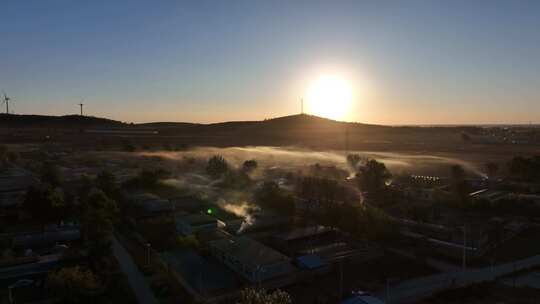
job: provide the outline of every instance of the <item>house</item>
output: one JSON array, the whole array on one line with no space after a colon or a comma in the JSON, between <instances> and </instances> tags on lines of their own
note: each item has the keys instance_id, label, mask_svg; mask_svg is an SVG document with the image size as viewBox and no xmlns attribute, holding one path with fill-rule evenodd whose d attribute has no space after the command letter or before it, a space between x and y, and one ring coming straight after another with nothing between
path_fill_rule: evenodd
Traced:
<instances>
[{"instance_id":1,"label":"house","mask_svg":"<svg viewBox=\"0 0 540 304\"><path fill-rule=\"evenodd\" d=\"M208 215L204 214L181 214L176 216L175 215L175 220L176 232L185 236L200 232L216 230L218 227L218 220Z\"/></svg>"},{"instance_id":2,"label":"house","mask_svg":"<svg viewBox=\"0 0 540 304\"><path fill-rule=\"evenodd\" d=\"M234 271L249 281L253 283L265 281L277 277L290 275L294 271L290 258L246 236L241 236L228 239L222 239L210 242L209 247L210 251L214 257L221 261Z\"/></svg>"}]
</instances>

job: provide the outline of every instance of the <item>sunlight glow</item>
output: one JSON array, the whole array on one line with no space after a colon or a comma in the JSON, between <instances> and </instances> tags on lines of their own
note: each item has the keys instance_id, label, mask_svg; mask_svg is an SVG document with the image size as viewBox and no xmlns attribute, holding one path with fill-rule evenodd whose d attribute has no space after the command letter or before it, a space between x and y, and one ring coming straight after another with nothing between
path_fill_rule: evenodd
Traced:
<instances>
[{"instance_id":1,"label":"sunlight glow","mask_svg":"<svg viewBox=\"0 0 540 304\"><path fill-rule=\"evenodd\" d=\"M310 85L307 91L306 98L306 105L307 113L310 114L337 120L343 120L348 113L352 102L352 90L350 84L344 79L334 75L323 75Z\"/></svg>"}]
</instances>

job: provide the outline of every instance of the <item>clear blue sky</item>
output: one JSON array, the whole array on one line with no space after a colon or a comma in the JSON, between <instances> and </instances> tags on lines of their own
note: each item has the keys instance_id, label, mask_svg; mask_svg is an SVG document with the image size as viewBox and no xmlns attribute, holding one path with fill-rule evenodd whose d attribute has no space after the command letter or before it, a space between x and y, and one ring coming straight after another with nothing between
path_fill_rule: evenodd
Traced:
<instances>
[{"instance_id":1,"label":"clear blue sky","mask_svg":"<svg viewBox=\"0 0 540 304\"><path fill-rule=\"evenodd\" d=\"M6 0L1 2L0 51L0 87L14 97L13 109L16 113L71 114L78 112L77 103L84 97L88 114L135 122L154 121L214 121L260 119L298 112L298 100L310 82L320 74L337 73L349 80L357 91L348 120L386 124L433 123L515 123L540 122L540 1L302 1L286 0L144 1Z\"/></svg>"}]
</instances>

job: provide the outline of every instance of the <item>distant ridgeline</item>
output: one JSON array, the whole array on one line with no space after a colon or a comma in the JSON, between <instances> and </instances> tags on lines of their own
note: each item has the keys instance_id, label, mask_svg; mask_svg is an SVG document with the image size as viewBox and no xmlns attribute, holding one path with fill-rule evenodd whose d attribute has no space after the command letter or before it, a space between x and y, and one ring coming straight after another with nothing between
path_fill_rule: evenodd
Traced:
<instances>
[{"instance_id":1,"label":"distant ridgeline","mask_svg":"<svg viewBox=\"0 0 540 304\"><path fill-rule=\"evenodd\" d=\"M3 114L0 114L0 127L46 127L69 128L77 127L100 126L118 127L124 125L122 122L109 119L90 116L71 115L61 116L33 115Z\"/></svg>"},{"instance_id":2,"label":"distant ridgeline","mask_svg":"<svg viewBox=\"0 0 540 304\"><path fill-rule=\"evenodd\" d=\"M445 127L387 126L337 121L305 114L293 115L257 121L239 121L205 124L178 122L159 122L135 124L97 117L76 115L59 116L0 114L0 136L7 142L30 142L45 138L49 141L72 143L88 143L98 141L115 144L123 141L142 146L168 145L197 146L235 146L258 145L283 146L300 146L316 148L327 148L343 150L356 149L372 149L383 150L408 149L412 150L423 149L455 149L474 142L488 135L486 129L472 126L462 127Z\"/></svg>"}]
</instances>

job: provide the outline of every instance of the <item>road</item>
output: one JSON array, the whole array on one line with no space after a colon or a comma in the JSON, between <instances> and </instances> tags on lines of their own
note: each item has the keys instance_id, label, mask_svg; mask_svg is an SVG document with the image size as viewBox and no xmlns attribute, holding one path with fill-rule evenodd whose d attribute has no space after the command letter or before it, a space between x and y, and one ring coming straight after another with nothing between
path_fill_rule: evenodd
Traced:
<instances>
[{"instance_id":1,"label":"road","mask_svg":"<svg viewBox=\"0 0 540 304\"><path fill-rule=\"evenodd\" d=\"M536 255L528 258L508 263L497 265L493 267L476 268L463 271L454 271L408 280L390 287L389 298L386 303L412 303L421 299L429 296L436 292L451 288L467 286L473 284L491 280L521 270L540 265L540 255ZM377 295L382 299L386 299L386 291L382 290Z\"/></svg>"},{"instance_id":2,"label":"road","mask_svg":"<svg viewBox=\"0 0 540 304\"><path fill-rule=\"evenodd\" d=\"M113 253L118 261L123 272L127 277L130 285L137 299L140 304L158 304L159 302L155 297L145 277L139 270L132 258L129 254L116 238L117 237L113 237L112 244Z\"/></svg>"}]
</instances>

